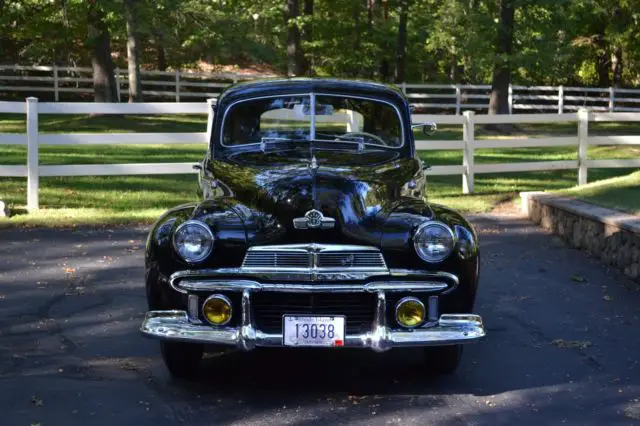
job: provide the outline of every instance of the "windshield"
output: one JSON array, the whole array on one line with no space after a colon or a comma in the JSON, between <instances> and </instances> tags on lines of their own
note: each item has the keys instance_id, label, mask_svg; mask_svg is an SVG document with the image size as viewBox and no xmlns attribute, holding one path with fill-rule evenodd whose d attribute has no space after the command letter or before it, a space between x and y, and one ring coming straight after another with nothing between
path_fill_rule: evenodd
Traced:
<instances>
[{"instance_id":1,"label":"windshield","mask_svg":"<svg viewBox=\"0 0 640 426\"><path fill-rule=\"evenodd\" d=\"M299 95L261 98L238 102L230 107L225 115L222 134L222 146L232 146L268 143L282 141L317 141L354 143L390 147L396 148L402 146L403 136L399 113L392 105L378 100L332 95ZM311 99L315 100L313 107Z\"/></svg>"}]
</instances>

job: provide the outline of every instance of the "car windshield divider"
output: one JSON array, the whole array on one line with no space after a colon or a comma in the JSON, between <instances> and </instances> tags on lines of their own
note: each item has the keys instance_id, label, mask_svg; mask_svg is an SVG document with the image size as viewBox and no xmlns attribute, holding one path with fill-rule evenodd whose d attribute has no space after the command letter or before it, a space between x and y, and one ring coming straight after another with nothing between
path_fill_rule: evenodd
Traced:
<instances>
[{"instance_id":1,"label":"car windshield divider","mask_svg":"<svg viewBox=\"0 0 640 426\"><path fill-rule=\"evenodd\" d=\"M310 94L310 111L311 115L310 120L310 136L309 157L310 159L315 158L313 152L313 141L316 136L316 95L313 91Z\"/></svg>"}]
</instances>

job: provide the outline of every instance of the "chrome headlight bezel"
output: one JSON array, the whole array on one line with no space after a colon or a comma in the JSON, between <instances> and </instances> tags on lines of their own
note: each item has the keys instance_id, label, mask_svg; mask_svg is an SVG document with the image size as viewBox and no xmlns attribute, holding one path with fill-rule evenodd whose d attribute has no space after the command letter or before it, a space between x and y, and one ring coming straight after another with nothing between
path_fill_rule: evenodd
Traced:
<instances>
[{"instance_id":1,"label":"chrome headlight bezel","mask_svg":"<svg viewBox=\"0 0 640 426\"><path fill-rule=\"evenodd\" d=\"M207 259L213 250L215 239L213 234L209 227L204 223L198 220L187 220L178 226L174 232L172 240L174 250L181 259L190 264L200 263ZM204 236L209 239L210 243L207 249L198 256L196 257L189 257L182 251L177 239L179 236L181 231L184 232L189 226L203 232Z\"/></svg>"},{"instance_id":2,"label":"chrome headlight bezel","mask_svg":"<svg viewBox=\"0 0 640 426\"><path fill-rule=\"evenodd\" d=\"M420 225L415 231L413 235L413 243L416 254L423 260L426 262L435 264L440 263L447 259L455 249L456 245L456 236L451 227L442 222L436 221L427 221ZM427 228L436 227L443 229L448 237L450 242L447 245L448 250L444 253L437 256L429 255L420 244L419 237L422 233L426 232Z\"/></svg>"}]
</instances>

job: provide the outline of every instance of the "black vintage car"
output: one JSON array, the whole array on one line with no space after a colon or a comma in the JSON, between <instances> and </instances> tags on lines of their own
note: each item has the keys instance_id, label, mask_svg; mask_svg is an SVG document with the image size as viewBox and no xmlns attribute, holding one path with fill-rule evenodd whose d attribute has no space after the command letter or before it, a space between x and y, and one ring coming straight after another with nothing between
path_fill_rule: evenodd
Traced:
<instances>
[{"instance_id":1,"label":"black vintage car","mask_svg":"<svg viewBox=\"0 0 640 426\"><path fill-rule=\"evenodd\" d=\"M478 340L486 334L480 316L472 314L477 289L479 260L477 237L471 225L458 212L428 202L425 187L425 166L415 151L409 103L400 91L380 84L328 79L294 79L251 82L230 87L219 97L209 129L210 142L205 158L198 166L201 201L176 207L165 213L150 232L146 250L146 287L149 310L140 329L145 335L160 339L162 356L169 371L176 376L194 374L205 350L227 347L249 350L259 347L303 347L368 348L379 352L402 347L425 347L425 366L439 373L453 372L460 362L462 344Z\"/></svg>"}]
</instances>

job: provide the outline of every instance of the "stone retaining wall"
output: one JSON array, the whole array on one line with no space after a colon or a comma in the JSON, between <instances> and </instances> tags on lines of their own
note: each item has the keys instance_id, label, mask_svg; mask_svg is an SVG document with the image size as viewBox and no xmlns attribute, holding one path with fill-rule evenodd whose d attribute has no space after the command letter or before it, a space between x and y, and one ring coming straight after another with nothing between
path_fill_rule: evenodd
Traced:
<instances>
[{"instance_id":1,"label":"stone retaining wall","mask_svg":"<svg viewBox=\"0 0 640 426\"><path fill-rule=\"evenodd\" d=\"M605 264L617 268L636 282L640 283L640 217L605 208L577 200L568 198L560 197L545 193L521 193L523 212L532 220L560 237L573 247L585 250L602 260Z\"/></svg>"}]
</instances>

